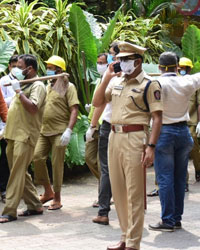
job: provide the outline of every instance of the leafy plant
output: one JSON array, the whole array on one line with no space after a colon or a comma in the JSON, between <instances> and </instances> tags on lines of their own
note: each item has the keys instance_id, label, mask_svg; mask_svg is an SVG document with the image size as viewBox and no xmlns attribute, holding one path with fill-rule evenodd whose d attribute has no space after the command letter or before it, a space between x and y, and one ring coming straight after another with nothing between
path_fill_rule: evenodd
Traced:
<instances>
[{"instance_id":1,"label":"leafy plant","mask_svg":"<svg viewBox=\"0 0 200 250\"><path fill-rule=\"evenodd\" d=\"M16 47L15 48L15 44L14 41L7 41L9 40L3 41L0 37L0 72L4 72L6 69L7 68L10 57L12 56L14 52Z\"/></svg>"},{"instance_id":2,"label":"leafy plant","mask_svg":"<svg viewBox=\"0 0 200 250\"><path fill-rule=\"evenodd\" d=\"M200 29L198 28L194 25L190 25L186 30L181 40L182 46L183 55L191 59L194 65L194 66L191 73L195 73L200 71Z\"/></svg>"},{"instance_id":3,"label":"leafy plant","mask_svg":"<svg viewBox=\"0 0 200 250\"><path fill-rule=\"evenodd\" d=\"M82 115L78 120L73 130L72 137L69 144L68 145L66 151L65 159L69 167L71 167L74 165L84 165L85 163L85 147L84 136L88 128L89 124L87 117L87 116Z\"/></svg>"}]
</instances>

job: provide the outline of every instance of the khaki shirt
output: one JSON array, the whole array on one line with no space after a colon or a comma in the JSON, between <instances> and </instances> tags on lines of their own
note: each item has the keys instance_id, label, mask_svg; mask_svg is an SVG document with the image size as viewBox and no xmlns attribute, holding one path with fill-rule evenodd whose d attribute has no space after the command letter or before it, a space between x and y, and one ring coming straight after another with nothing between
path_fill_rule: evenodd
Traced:
<instances>
[{"instance_id":1,"label":"khaki shirt","mask_svg":"<svg viewBox=\"0 0 200 250\"><path fill-rule=\"evenodd\" d=\"M51 88L51 84L50 83L47 87L47 95L45 108L43 116L41 132L42 135L49 136L63 133L68 125L70 118L70 107L74 105L78 105L80 103L79 102L76 89L74 85L75 84L69 83L69 85L66 93L64 97L60 96L56 91Z\"/></svg>"},{"instance_id":2,"label":"khaki shirt","mask_svg":"<svg viewBox=\"0 0 200 250\"><path fill-rule=\"evenodd\" d=\"M120 77L114 77L110 82L106 90L106 97L107 101L112 101L112 113L111 124L136 124L149 125L150 117L150 113L157 111L163 111L163 106L161 96L161 88L158 82L153 80L148 89L147 94L147 101L149 105L150 112L145 112L146 108L143 98L144 89L146 85L150 78L143 71L134 79L126 80L124 76Z\"/></svg>"},{"instance_id":3,"label":"khaki shirt","mask_svg":"<svg viewBox=\"0 0 200 250\"><path fill-rule=\"evenodd\" d=\"M191 97L189 104L189 108L190 122L189 120L188 125L192 125L196 126L198 122L198 107L200 104L200 90L197 90Z\"/></svg>"},{"instance_id":4,"label":"khaki shirt","mask_svg":"<svg viewBox=\"0 0 200 250\"><path fill-rule=\"evenodd\" d=\"M36 143L39 136L44 108L45 104L46 91L45 86L42 82L38 81L34 81L36 82L23 86L22 89L23 92L29 100L37 106L38 110L35 114L32 114L26 110L20 100L19 96L16 94L9 108L5 132L5 138L7 139L14 140L30 144L30 145L35 146Z\"/></svg>"}]
</instances>

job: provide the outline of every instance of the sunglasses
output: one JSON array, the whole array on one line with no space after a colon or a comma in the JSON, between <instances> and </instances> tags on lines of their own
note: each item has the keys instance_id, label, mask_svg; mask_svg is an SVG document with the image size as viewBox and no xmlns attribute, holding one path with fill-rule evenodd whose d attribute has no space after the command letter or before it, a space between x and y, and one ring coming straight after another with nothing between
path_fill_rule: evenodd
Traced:
<instances>
[{"instance_id":1,"label":"sunglasses","mask_svg":"<svg viewBox=\"0 0 200 250\"><path fill-rule=\"evenodd\" d=\"M121 61L135 60L139 58L128 56L126 57L122 57L118 58L118 61L123 62Z\"/></svg>"}]
</instances>

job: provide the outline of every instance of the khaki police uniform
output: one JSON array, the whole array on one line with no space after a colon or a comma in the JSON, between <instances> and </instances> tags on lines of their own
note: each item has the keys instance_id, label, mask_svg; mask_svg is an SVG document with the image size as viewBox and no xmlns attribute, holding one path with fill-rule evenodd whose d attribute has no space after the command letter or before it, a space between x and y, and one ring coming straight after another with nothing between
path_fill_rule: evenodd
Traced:
<instances>
[{"instance_id":1,"label":"khaki police uniform","mask_svg":"<svg viewBox=\"0 0 200 250\"><path fill-rule=\"evenodd\" d=\"M54 192L60 192L63 179L65 152L66 146L61 146L60 142L60 138L62 134L66 129L68 125L70 118L70 107L79 103L75 86L70 82L66 94L62 96L52 88L50 83L47 87L47 95L45 108L42 122L42 126L39 138L35 149L34 156L34 167L35 175L34 177L35 183L41 185L50 184L48 172L46 164L46 160L51 150L51 157L53 172L53 184Z\"/></svg>"},{"instance_id":2,"label":"khaki police uniform","mask_svg":"<svg viewBox=\"0 0 200 250\"><path fill-rule=\"evenodd\" d=\"M20 202L21 198L23 198L26 204L28 209L35 210L43 206L38 198L36 190L32 182L31 176L28 173L27 169L32 160L35 146L39 136L44 108L45 102L46 92L44 84L39 81L35 82L25 86L21 89L28 99L37 106L38 110L34 115L28 112L23 106L20 100L20 97L16 94L9 108L8 115L5 132L5 137L7 140L7 147L6 151L7 155L8 163L10 171L10 175L7 186L6 195L6 202L2 215L10 215L16 217L17 213L17 208Z\"/></svg>"},{"instance_id":3,"label":"khaki police uniform","mask_svg":"<svg viewBox=\"0 0 200 250\"><path fill-rule=\"evenodd\" d=\"M144 172L141 163L141 159L144 148L144 139L147 139L148 128L150 119L150 113L164 109L163 108L160 93L160 86L157 81L152 81L147 92L147 99L149 106L150 112L145 112L146 108L143 98L144 90L149 78L143 71L134 79L126 80L126 77L113 77L106 90L106 97L107 101L112 101L112 116L111 120L112 126L112 130L109 139L109 148L108 152L109 156L109 169L112 192L122 232L121 240L126 243L126 247L130 247L135 249L139 249L143 230L144 212ZM142 124L144 126L144 130L134 131L141 127ZM130 132L124 132L125 124Z\"/></svg>"},{"instance_id":4,"label":"khaki police uniform","mask_svg":"<svg viewBox=\"0 0 200 250\"><path fill-rule=\"evenodd\" d=\"M99 180L100 180L100 165L98 151L99 133L99 124L98 124L95 131L93 135L94 140L85 143L85 160L88 167L93 175ZM94 111L95 107L93 105L88 116L88 119L91 121ZM97 79L97 83L95 88L94 93L98 87L101 81L99 80L101 79ZM99 123L101 124L101 119L99 119Z\"/></svg>"},{"instance_id":5,"label":"khaki police uniform","mask_svg":"<svg viewBox=\"0 0 200 250\"><path fill-rule=\"evenodd\" d=\"M197 90L192 96L190 100L189 106L189 110L190 120L188 123L190 131L194 141L194 145L192 150L190 154L191 158L192 158L195 169L196 172L200 172L200 147L197 136L196 132L196 128L198 121L199 123L198 116L198 107L200 104L200 90Z\"/></svg>"}]
</instances>

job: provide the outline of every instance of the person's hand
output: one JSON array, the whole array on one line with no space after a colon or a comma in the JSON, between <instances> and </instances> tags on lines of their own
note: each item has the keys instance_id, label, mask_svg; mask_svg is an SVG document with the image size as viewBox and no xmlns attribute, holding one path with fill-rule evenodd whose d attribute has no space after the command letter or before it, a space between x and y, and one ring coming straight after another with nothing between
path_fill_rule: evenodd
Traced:
<instances>
[{"instance_id":1,"label":"person's hand","mask_svg":"<svg viewBox=\"0 0 200 250\"><path fill-rule=\"evenodd\" d=\"M3 138L4 134L4 128L0 130L0 140Z\"/></svg>"},{"instance_id":2,"label":"person's hand","mask_svg":"<svg viewBox=\"0 0 200 250\"><path fill-rule=\"evenodd\" d=\"M89 113L91 109L91 106L93 105L89 104L85 104L85 110Z\"/></svg>"},{"instance_id":3,"label":"person's hand","mask_svg":"<svg viewBox=\"0 0 200 250\"><path fill-rule=\"evenodd\" d=\"M198 122L196 129L197 137L200 137L200 122Z\"/></svg>"},{"instance_id":4,"label":"person's hand","mask_svg":"<svg viewBox=\"0 0 200 250\"><path fill-rule=\"evenodd\" d=\"M13 89L16 93L20 92L21 88L20 86L20 82L16 79L12 80L11 79L11 84Z\"/></svg>"},{"instance_id":5,"label":"person's hand","mask_svg":"<svg viewBox=\"0 0 200 250\"><path fill-rule=\"evenodd\" d=\"M86 133L86 142L90 142L90 141L94 140L93 136L96 129L96 127L89 127Z\"/></svg>"},{"instance_id":6,"label":"person's hand","mask_svg":"<svg viewBox=\"0 0 200 250\"><path fill-rule=\"evenodd\" d=\"M146 151L145 149L145 153L142 154L142 160L141 158L142 165L143 167L147 167L147 168L151 166L153 164L154 160L155 148L154 148L147 146Z\"/></svg>"},{"instance_id":7,"label":"person's hand","mask_svg":"<svg viewBox=\"0 0 200 250\"><path fill-rule=\"evenodd\" d=\"M65 146L68 145L68 144L70 141L72 130L69 128L67 128L62 135L60 139L61 145L61 146Z\"/></svg>"}]
</instances>

